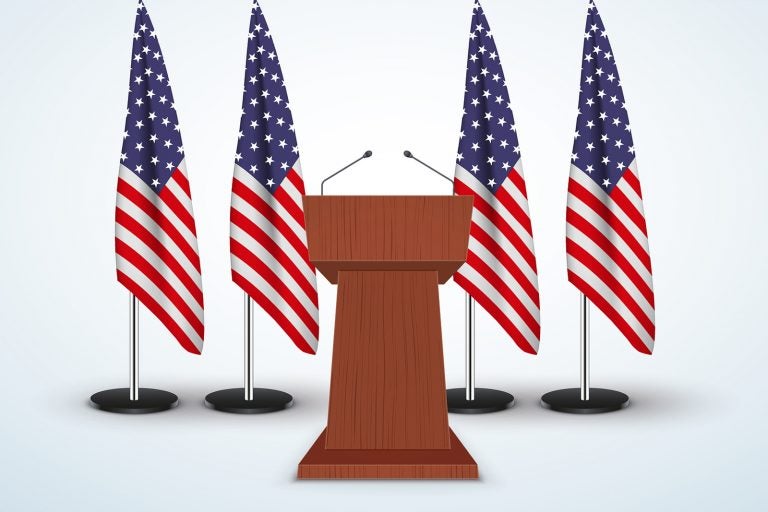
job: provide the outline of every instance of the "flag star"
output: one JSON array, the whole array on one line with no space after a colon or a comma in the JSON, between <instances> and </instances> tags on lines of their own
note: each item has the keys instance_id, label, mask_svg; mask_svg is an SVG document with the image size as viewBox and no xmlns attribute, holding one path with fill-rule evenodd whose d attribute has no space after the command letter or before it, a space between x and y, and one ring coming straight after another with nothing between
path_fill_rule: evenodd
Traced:
<instances>
[{"instance_id":1,"label":"flag star","mask_svg":"<svg viewBox=\"0 0 768 512\"><path fill-rule=\"evenodd\" d=\"M139 62L142 58L141 54L139 53L140 54L136 54L133 59L134 61Z\"/></svg>"},{"instance_id":2,"label":"flag star","mask_svg":"<svg viewBox=\"0 0 768 512\"><path fill-rule=\"evenodd\" d=\"M183 153L184 151L184 150L183 146L177 146L177 153Z\"/></svg>"},{"instance_id":3,"label":"flag star","mask_svg":"<svg viewBox=\"0 0 768 512\"><path fill-rule=\"evenodd\" d=\"M297 154L298 154L298 147L296 146L292 146L292 153Z\"/></svg>"},{"instance_id":4,"label":"flag star","mask_svg":"<svg viewBox=\"0 0 768 512\"><path fill-rule=\"evenodd\" d=\"M143 122L141 120L137 120L135 126L138 128L142 128L143 126Z\"/></svg>"},{"instance_id":5,"label":"flag star","mask_svg":"<svg viewBox=\"0 0 768 512\"><path fill-rule=\"evenodd\" d=\"M239 162L242 158L242 157L241 153L236 153L235 158L236 162Z\"/></svg>"},{"instance_id":6,"label":"flag star","mask_svg":"<svg viewBox=\"0 0 768 512\"><path fill-rule=\"evenodd\" d=\"M492 116L490 112L486 112L484 116L486 120L491 120L492 118Z\"/></svg>"},{"instance_id":7,"label":"flag star","mask_svg":"<svg viewBox=\"0 0 768 512\"><path fill-rule=\"evenodd\" d=\"M610 60L612 57L612 55L610 51L606 52L605 52L603 56L606 60ZM604 32L603 30L602 37L607 37L605 30Z\"/></svg>"},{"instance_id":8,"label":"flag star","mask_svg":"<svg viewBox=\"0 0 768 512\"><path fill-rule=\"evenodd\" d=\"M611 74L608 75L607 78L608 81L612 82L616 79L615 75L611 73Z\"/></svg>"},{"instance_id":9,"label":"flag star","mask_svg":"<svg viewBox=\"0 0 768 512\"><path fill-rule=\"evenodd\" d=\"M592 98L588 98L586 102L587 106L591 106L590 107L594 105L594 99Z\"/></svg>"},{"instance_id":10,"label":"flag star","mask_svg":"<svg viewBox=\"0 0 768 512\"><path fill-rule=\"evenodd\" d=\"M153 53L153 57L155 60L159 60L162 56L160 52L158 51Z\"/></svg>"},{"instance_id":11,"label":"flag star","mask_svg":"<svg viewBox=\"0 0 768 512\"><path fill-rule=\"evenodd\" d=\"M499 104L503 103L503 97L501 96L497 96L495 100L496 103Z\"/></svg>"},{"instance_id":12,"label":"flag star","mask_svg":"<svg viewBox=\"0 0 768 512\"><path fill-rule=\"evenodd\" d=\"M504 150L509 145L507 141L508 140L501 140L499 144Z\"/></svg>"},{"instance_id":13,"label":"flag star","mask_svg":"<svg viewBox=\"0 0 768 512\"><path fill-rule=\"evenodd\" d=\"M588 84L592 84L592 83L594 80L591 75L590 75L586 77L585 82Z\"/></svg>"},{"instance_id":14,"label":"flag star","mask_svg":"<svg viewBox=\"0 0 768 512\"><path fill-rule=\"evenodd\" d=\"M256 128L258 126L258 122L255 120L253 121L251 121L250 125L252 128Z\"/></svg>"},{"instance_id":15,"label":"flag star","mask_svg":"<svg viewBox=\"0 0 768 512\"><path fill-rule=\"evenodd\" d=\"M250 144L250 148L253 152L254 151L259 148L258 144L254 142Z\"/></svg>"},{"instance_id":16,"label":"flag star","mask_svg":"<svg viewBox=\"0 0 768 512\"><path fill-rule=\"evenodd\" d=\"M146 54L149 53L150 49L148 46L144 46L142 49L142 53Z\"/></svg>"},{"instance_id":17,"label":"flag star","mask_svg":"<svg viewBox=\"0 0 768 512\"><path fill-rule=\"evenodd\" d=\"M611 96L610 99L611 104L615 104L618 100L617 96Z\"/></svg>"},{"instance_id":18,"label":"flag star","mask_svg":"<svg viewBox=\"0 0 768 512\"><path fill-rule=\"evenodd\" d=\"M272 134L266 134L264 140L268 143L272 141L273 139L274 138L270 135Z\"/></svg>"},{"instance_id":19,"label":"flag star","mask_svg":"<svg viewBox=\"0 0 768 512\"><path fill-rule=\"evenodd\" d=\"M498 82L500 79L501 78L499 74L495 73L497 74L493 74L492 79L496 82Z\"/></svg>"},{"instance_id":20,"label":"flag star","mask_svg":"<svg viewBox=\"0 0 768 512\"><path fill-rule=\"evenodd\" d=\"M156 78L157 81L162 82L166 79L165 78L164 74L160 73L161 74L157 74L155 78Z\"/></svg>"},{"instance_id":21,"label":"flag star","mask_svg":"<svg viewBox=\"0 0 768 512\"><path fill-rule=\"evenodd\" d=\"M571 160L574 161L578 159L578 154L576 153L572 153L571 156Z\"/></svg>"},{"instance_id":22,"label":"flag star","mask_svg":"<svg viewBox=\"0 0 768 512\"><path fill-rule=\"evenodd\" d=\"M611 139L606 135L608 134L602 134L601 136L601 140L602 142L606 142Z\"/></svg>"},{"instance_id":23,"label":"flag star","mask_svg":"<svg viewBox=\"0 0 768 512\"><path fill-rule=\"evenodd\" d=\"M474 128L478 128L479 126L479 121L475 120L472 123L472 127Z\"/></svg>"},{"instance_id":24,"label":"flag star","mask_svg":"<svg viewBox=\"0 0 768 512\"><path fill-rule=\"evenodd\" d=\"M625 167L623 162L619 162L617 165L617 169L624 169L624 167Z\"/></svg>"},{"instance_id":25,"label":"flag star","mask_svg":"<svg viewBox=\"0 0 768 512\"><path fill-rule=\"evenodd\" d=\"M274 60L276 58L276 54L274 52L270 52L268 53L268 57L270 60Z\"/></svg>"},{"instance_id":26,"label":"flag star","mask_svg":"<svg viewBox=\"0 0 768 512\"><path fill-rule=\"evenodd\" d=\"M462 153L458 153L456 157L457 161L460 162L464 159L463 155Z\"/></svg>"},{"instance_id":27,"label":"flag star","mask_svg":"<svg viewBox=\"0 0 768 512\"><path fill-rule=\"evenodd\" d=\"M487 163L493 165L491 164L495 163L495 160L493 156L489 156L487 159Z\"/></svg>"},{"instance_id":28,"label":"flag star","mask_svg":"<svg viewBox=\"0 0 768 512\"><path fill-rule=\"evenodd\" d=\"M502 168L506 171L512 166L507 162L505 162L502 164Z\"/></svg>"},{"instance_id":29,"label":"flag star","mask_svg":"<svg viewBox=\"0 0 768 512\"><path fill-rule=\"evenodd\" d=\"M165 141L164 142L163 144L165 148L170 148L172 144L170 139L169 139Z\"/></svg>"},{"instance_id":30,"label":"flag star","mask_svg":"<svg viewBox=\"0 0 768 512\"><path fill-rule=\"evenodd\" d=\"M584 60L588 62L592 62L591 61L593 58L594 57L590 54L586 54Z\"/></svg>"},{"instance_id":31,"label":"flag star","mask_svg":"<svg viewBox=\"0 0 768 512\"><path fill-rule=\"evenodd\" d=\"M166 117L164 117L161 122L161 123L163 126L167 126L170 122L168 118Z\"/></svg>"},{"instance_id":32,"label":"flag star","mask_svg":"<svg viewBox=\"0 0 768 512\"><path fill-rule=\"evenodd\" d=\"M140 142L136 144L135 149L139 151L141 151L143 148L143 143Z\"/></svg>"},{"instance_id":33,"label":"flag star","mask_svg":"<svg viewBox=\"0 0 768 512\"><path fill-rule=\"evenodd\" d=\"M269 165L271 165L274 161L273 157L272 156L268 156L265 160L265 162Z\"/></svg>"},{"instance_id":34,"label":"flag star","mask_svg":"<svg viewBox=\"0 0 768 512\"><path fill-rule=\"evenodd\" d=\"M287 162L282 162L280 167L281 167L282 170L285 171L289 168L289 164L288 166Z\"/></svg>"},{"instance_id":35,"label":"flag star","mask_svg":"<svg viewBox=\"0 0 768 512\"><path fill-rule=\"evenodd\" d=\"M152 90L148 90L146 94L146 96L150 98L151 99L153 98L155 94Z\"/></svg>"},{"instance_id":36,"label":"flag star","mask_svg":"<svg viewBox=\"0 0 768 512\"><path fill-rule=\"evenodd\" d=\"M471 149L477 151L480 147L479 143L476 142L472 144Z\"/></svg>"},{"instance_id":37,"label":"flag star","mask_svg":"<svg viewBox=\"0 0 768 512\"><path fill-rule=\"evenodd\" d=\"M494 179L492 177L488 182L488 186L492 188L493 187L497 184L496 183Z\"/></svg>"},{"instance_id":38,"label":"flag star","mask_svg":"<svg viewBox=\"0 0 768 512\"><path fill-rule=\"evenodd\" d=\"M627 131L631 132L631 128L630 124L626 124L625 127L625 131Z\"/></svg>"},{"instance_id":39,"label":"flag star","mask_svg":"<svg viewBox=\"0 0 768 512\"><path fill-rule=\"evenodd\" d=\"M520 149L519 146L515 146L514 148L513 146L513 151L515 154L519 154L520 153Z\"/></svg>"},{"instance_id":40,"label":"flag star","mask_svg":"<svg viewBox=\"0 0 768 512\"><path fill-rule=\"evenodd\" d=\"M263 117L263 119L267 120L267 121L272 117L270 113L268 112L264 112Z\"/></svg>"},{"instance_id":41,"label":"flag star","mask_svg":"<svg viewBox=\"0 0 768 512\"><path fill-rule=\"evenodd\" d=\"M497 122L498 125L502 126L507 122L504 117L500 117Z\"/></svg>"},{"instance_id":42,"label":"flag star","mask_svg":"<svg viewBox=\"0 0 768 512\"><path fill-rule=\"evenodd\" d=\"M483 96L486 98L488 98L490 95L490 91L488 90L484 90L483 92Z\"/></svg>"},{"instance_id":43,"label":"flag star","mask_svg":"<svg viewBox=\"0 0 768 512\"><path fill-rule=\"evenodd\" d=\"M159 158L157 156L153 156L151 159L151 163L154 165L157 165L159 162Z\"/></svg>"},{"instance_id":44,"label":"flag star","mask_svg":"<svg viewBox=\"0 0 768 512\"><path fill-rule=\"evenodd\" d=\"M269 187L275 186L274 185L275 183L273 179L269 178L266 183Z\"/></svg>"},{"instance_id":45,"label":"flag star","mask_svg":"<svg viewBox=\"0 0 768 512\"><path fill-rule=\"evenodd\" d=\"M251 173L255 173L258 169L259 168L255 165L251 165L249 169L249 170Z\"/></svg>"},{"instance_id":46,"label":"flag star","mask_svg":"<svg viewBox=\"0 0 768 512\"><path fill-rule=\"evenodd\" d=\"M138 106L142 106L144 102L143 101L141 98L137 98L135 101L135 104Z\"/></svg>"},{"instance_id":47,"label":"flag star","mask_svg":"<svg viewBox=\"0 0 768 512\"><path fill-rule=\"evenodd\" d=\"M603 186L607 188L611 183L607 178L603 180Z\"/></svg>"},{"instance_id":48,"label":"flag star","mask_svg":"<svg viewBox=\"0 0 768 512\"><path fill-rule=\"evenodd\" d=\"M244 135L242 131L239 131L238 134L238 140L242 138Z\"/></svg>"},{"instance_id":49,"label":"flag star","mask_svg":"<svg viewBox=\"0 0 768 512\"><path fill-rule=\"evenodd\" d=\"M276 122L278 126L284 126L282 125L286 123L285 122L283 118L278 118Z\"/></svg>"},{"instance_id":50,"label":"flag star","mask_svg":"<svg viewBox=\"0 0 768 512\"><path fill-rule=\"evenodd\" d=\"M618 138L615 142L615 146L620 149L623 144L623 142L619 139Z\"/></svg>"},{"instance_id":51,"label":"flag star","mask_svg":"<svg viewBox=\"0 0 768 512\"><path fill-rule=\"evenodd\" d=\"M610 161L609 157L606 156L602 158L602 164L607 165Z\"/></svg>"},{"instance_id":52,"label":"flag star","mask_svg":"<svg viewBox=\"0 0 768 512\"><path fill-rule=\"evenodd\" d=\"M619 126L621 123L620 119L618 117L613 119L612 124L615 126Z\"/></svg>"},{"instance_id":53,"label":"flag star","mask_svg":"<svg viewBox=\"0 0 768 512\"><path fill-rule=\"evenodd\" d=\"M271 79L273 82L277 82L279 79L279 75L277 74L273 74L271 75Z\"/></svg>"},{"instance_id":54,"label":"flag star","mask_svg":"<svg viewBox=\"0 0 768 512\"><path fill-rule=\"evenodd\" d=\"M587 165L586 170L586 172L590 174L592 173L594 169L593 165Z\"/></svg>"},{"instance_id":55,"label":"flag star","mask_svg":"<svg viewBox=\"0 0 768 512\"><path fill-rule=\"evenodd\" d=\"M257 58L255 54L249 54L248 59L249 62L255 62Z\"/></svg>"},{"instance_id":56,"label":"flag star","mask_svg":"<svg viewBox=\"0 0 768 512\"><path fill-rule=\"evenodd\" d=\"M472 165L471 169L471 173L472 172L476 174L479 170L479 169L478 165Z\"/></svg>"},{"instance_id":57,"label":"flag star","mask_svg":"<svg viewBox=\"0 0 768 512\"><path fill-rule=\"evenodd\" d=\"M589 128L593 128L595 125L594 121L590 120L586 123L586 126Z\"/></svg>"},{"instance_id":58,"label":"flag star","mask_svg":"<svg viewBox=\"0 0 768 512\"><path fill-rule=\"evenodd\" d=\"M605 120L607 118L607 114L605 112L601 112L599 115L599 116L601 120Z\"/></svg>"},{"instance_id":59,"label":"flag star","mask_svg":"<svg viewBox=\"0 0 768 512\"><path fill-rule=\"evenodd\" d=\"M257 98L252 98L249 102L251 106L255 106L259 103L258 102Z\"/></svg>"},{"instance_id":60,"label":"flag star","mask_svg":"<svg viewBox=\"0 0 768 512\"><path fill-rule=\"evenodd\" d=\"M137 165L134 170L135 170L135 172L140 174L143 170L142 165Z\"/></svg>"},{"instance_id":61,"label":"flag star","mask_svg":"<svg viewBox=\"0 0 768 512\"><path fill-rule=\"evenodd\" d=\"M478 58L476 54L472 54L469 58L472 62L475 62Z\"/></svg>"},{"instance_id":62,"label":"flag star","mask_svg":"<svg viewBox=\"0 0 768 512\"><path fill-rule=\"evenodd\" d=\"M174 164L171 162L167 162L166 166L165 166L167 170L172 170L174 168Z\"/></svg>"},{"instance_id":63,"label":"flag star","mask_svg":"<svg viewBox=\"0 0 768 512\"><path fill-rule=\"evenodd\" d=\"M594 144L591 142L587 144L586 149L590 151L591 152L594 148Z\"/></svg>"},{"instance_id":64,"label":"flag star","mask_svg":"<svg viewBox=\"0 0 768 512\"><path fill-rule=\"evenodd\" d=\"M598 92L598 96L601 98L603 98L606 94L603 90L599 90Z\"/></svg>"},{"instance_id":65,"label":"flag star","mask_svg":"<svg viewBox=\"0 0 768 512\"><path fill-rule=\"evenodd\" d=\"M477 106L479 103L479 102L478 98L473 98L471 102L471 103L473 106Z\"/></svg>"},{"instance_id":66,"label":"flag star","mask_svg":"<svg viewBox=\"0 0 768 512\"><path fill-rule=\"evenodd\" d=\"M151 76L153 72L151 68L147 67L148 68L145 68L144 74L148 76L148 77L152 77Z\"/></svg>"},{"instance_id":67,"label":"flag star","mask_svg":"<svg viewBox=\"0 0 768 512\"><path fill-rule=\"evenodd\" d=\"M168 101L165 95L161 96L160 95L159 101L161 104L165 104Z\"/></svg>"},{"instance_id":68,"label":"flag star","mask_svg":"<svg viewBox=\"0 0 768 512\"><path fill-rule=\"evenodd\" d=\"M279 145L280 148L285 148L287 144L285 140L280 140L278 145Z\"/></svg>"},{"instance_id":69,"label":"flag star","mask_svg":"<svg viewBox=\"0 0 768 512\"><path fill-rule=\"evenodd\" d=\"M121 153L120 159L122 163L123 162L128 158L126 154L125 153Z\"/></svg>"},{"instance_id":70,"label":"flag star","mask_svg":"<svg viewBox=\"0 0 768 512\"><path fill-rule=\"evenodd\" d=\"M490 134L486 136L486 141L488 142L492 142L494 139L493 135L491 134Z\"/></svg>"},{"instance_id":71,"label":"flag star","mask_svg":"<svg viewBox=\"0 0 768 512\"><path fill-rule=\"evenodd\" d=\"M144 24L142 24L139 29L140 32L143 32L147 30L149 28Z\"/></svg>"},{"instance_id":72,"label":"flag star","mask_svg":"<svg viewBox=\"0 0 768 512\"><path fill-rule=\"evenodd\" d=\"M257 52L260 54L262 54L266 51L264 47L265 46L260 46L257 48Z\"/></svg>"},{"instance_id":73,"label":"flag star","mask_svg":"<svg viewBox=\"0 0 768 512\"><path fill-rule=\"evenodd\" d=\"M279 104L283 101L280 95L276 95L273 99L275 102L275 103Z\"/></svg>"},{"instance_id":74,"label":"flag star","mask_svg":"<svg viewBox=\"0 0 768 512\"><path fill-rule=\"evenodd\" d=\"M580 136L580 134L578 130L576 130L574 134L574 139L578 139Z\"/></svg>"},{"instance_id":75,"label":"flag star","mask_svg":"<svg viewBox=\"0 0 768 512\"><path fill-rule=\"evenodd\" d=\"M258 80L258 78L254 75L249 78L249 82L252 84L256 84L256 83Z\"/></svg>"},{"instance_id":76,"label":"flag star","mask_svg":"<svg viewBox=\"0 0 768 512\"><path fill-rule=\"evenodd\" d=\"M157 187L161 184L160 183L159 180L155 178L155 179L152 180L152 186Z\"/></svg>"},{"instance_id":77,"label":"flag star","mask_svg":"<svg viewBox=\"0 0 768 512\"><path fill-rule=\"evenodd\" d=\"M154 112L150 112L148 115L148 118L153 121L157 116Z\"/></svg>"}]
</instances>

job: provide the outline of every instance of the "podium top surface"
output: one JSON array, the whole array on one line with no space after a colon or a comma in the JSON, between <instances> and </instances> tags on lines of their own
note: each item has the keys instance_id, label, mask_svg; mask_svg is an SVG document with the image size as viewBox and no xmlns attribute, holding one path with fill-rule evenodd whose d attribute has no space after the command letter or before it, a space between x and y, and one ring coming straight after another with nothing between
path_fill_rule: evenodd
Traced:
<instances>
[{"instance_id":1,"label":"podium top surface","mask_svg":"<svg viewBox=\"0 0 768 512\"><path fill-rule=\"evenodd\" d=\"M338 283L338 270L437 270L439 282L444 283L464 263L467 254L472 205L472 196L304 196L303 200L310 260L331 283Z\"/></svg>"}]
</instances>

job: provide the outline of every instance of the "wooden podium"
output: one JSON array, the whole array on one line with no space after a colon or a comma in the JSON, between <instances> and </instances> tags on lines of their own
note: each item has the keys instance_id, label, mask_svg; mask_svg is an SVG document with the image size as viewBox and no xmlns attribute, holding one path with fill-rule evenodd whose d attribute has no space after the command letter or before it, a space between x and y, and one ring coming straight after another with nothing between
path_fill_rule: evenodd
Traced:
<instances>
[{"instance_id":1,"label":"wooden podium","mask_svg":"<svg viewBox=\"0 0 768 512\"><path fill-rule=\"evenodd\" d=\"M338 286L328 421L327 427L299 464L299 479L401 478L406 479L477 479L477 464L448 426L438 289L466 261L472 204L472 196L304 196L304 208L310 260L327 279Z\"/></svg>"}]
</instances>

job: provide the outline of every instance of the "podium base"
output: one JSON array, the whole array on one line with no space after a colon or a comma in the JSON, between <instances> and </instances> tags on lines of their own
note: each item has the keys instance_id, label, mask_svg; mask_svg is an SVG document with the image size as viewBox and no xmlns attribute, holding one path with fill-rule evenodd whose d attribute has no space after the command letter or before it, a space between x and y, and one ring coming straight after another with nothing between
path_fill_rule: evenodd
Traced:
<instances>
[{"instance_id":1,"label":"podium base","mask_svg":"<svg viewBox=\"0 0 768 512\"><path fill-rule=\"evenodd\" d=\"M244 388L233 388L216 391L206 395L204 403L207 408L224 412L243 414L259 414L280 411L288 408L293 405L293 398L290 394L276 390L261 388L254 388L253 393L253 400L246 400L244 396Z\"/></svg>"},{"instance_id":2,"label":"podium base","mask_svg":"<svg viewBox=\"0 0 768 512\"><path fill-rule=\"evenodd\" d=\"M90 405L95 408L103 411L126 414L141 414L159 412L168 410L178 405L178 398L175 394L161 390L149 388L139 388L139 400L130 400L129 388L118 388L98 392L92 395L90 399Z\"/></svg>"},{"instance_id":3,"label":"podium base","mask_svg":"<svg viewBox=\"0 0 768 512\"><path fill-rule=\"evenodd\" d=\"M495 412L503 410L513 406L515 401L514 396L503 391L486 388L475 388L475 400L466 400L466 388L453 388L447 390L447 394L448 412L460 414L481 414Z\"/></svg>"},{"instance_id":4,"label":"podium base","mask_svg":"<svg viewBox=\"0 0 768 512\"><path fill-rule=\"evenodd\" d=\"M478 479L477 464L454 433L450 430L450 449L325 449L326 430L324 430L299 464L298 471L298 479Z\"/></svg>"},{"instance_id":5,"label":"podium base","mask_svg":"<svg viewBox=\"0 0 768 512\"><path fill-rule=\"evenodd\" d=\"M541 404L544 408L556 411L577 414L592 414L610 412L622 409L629 404L629 398L626 394L612 390L600 388L590 388L589 392L590 396L589 400L580 400L580 388L570 388L553 391L545 394L541 398Z\"/></svg>"}]
</instances>

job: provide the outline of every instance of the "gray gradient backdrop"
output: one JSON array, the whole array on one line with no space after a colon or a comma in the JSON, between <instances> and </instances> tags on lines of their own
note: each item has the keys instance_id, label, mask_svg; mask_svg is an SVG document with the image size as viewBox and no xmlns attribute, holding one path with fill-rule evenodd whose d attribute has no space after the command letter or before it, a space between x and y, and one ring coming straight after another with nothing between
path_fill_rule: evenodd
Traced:
<instances>
[{"instance_id":1,"label":"gray gradient backdrop","mask_svg":"<svg viewBox=\"0 0 768 512\"><path fill-rule=\"evenodd\" d=\"M85 403L91 392L127 383L127 295L114 280L113 236L114 192L126 100L134 1L3 1L0 34L0 391L0 510L305 510L328 511L423 510L765 510L766 438L766 189L767 3L755 1L600 1L623 81L645 194L657 296L657 351L651 358L635 352L600 314L593 315L593 385L625 390L634 402L626 411L597 417L573 417L539 409L541 393L578 382L578 297L564 276L564 203L575 112L586 1L484 1L506 73L522 146L539 262L543 329L539 356L521 353L483 311L478 314L478 384L510 390L519 398L515 409L484 417L451 416L451 424L479 463L481 478L478 482L296 482L296 464L324 426L334 317L334 287L320 278L322 340L317 357L300 354L263 313L258 318L256 354L257 383L292 391L297 405L287 412L255 418L210 412L200 405L205 392L241 383L241 294L228 277L228 208L250 5L248 1L146 0L164 51L178 106L196 212L206 297L206 346L202 358L184 353L149 314L142 317L142 383L178 392L183 403L177 410L153 416L127 417L91 411ZM459 127L471 1L265 0L261 3L274 33L293 108L308 191L317 193L321 178L370 147L376 156L327 186L330 193L449 193L447 184L399 156L405 147L447 172L452 172ZM452 282L441 289L447 381L452 386L463 382L463 292Z\"/></svg>"}]
</instances>

